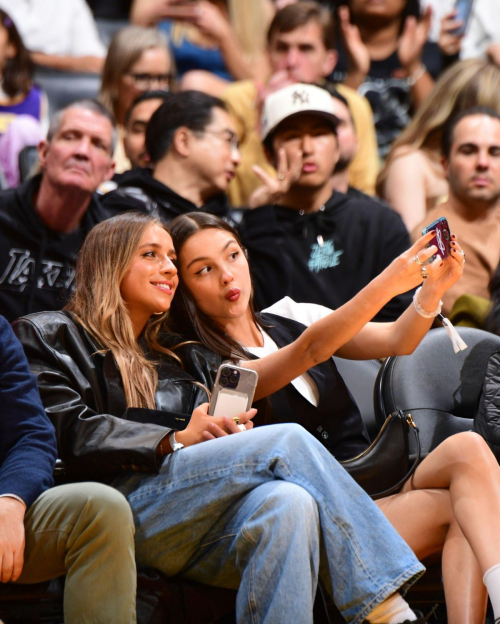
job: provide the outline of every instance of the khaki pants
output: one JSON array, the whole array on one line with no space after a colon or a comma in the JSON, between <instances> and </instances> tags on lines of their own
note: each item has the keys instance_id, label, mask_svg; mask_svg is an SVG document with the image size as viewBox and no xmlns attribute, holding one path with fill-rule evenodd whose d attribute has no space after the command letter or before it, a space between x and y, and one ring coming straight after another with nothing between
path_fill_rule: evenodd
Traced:
<instances>
[{"instance_id":1,"label":"khaki pants","mask_svg":"<svg viewBox=\"0 0 500 624\"><path fill-rule=\"evenodd\" d=\"M64 601L65 624L134 624L136 620L135 610L136 596L136 573L134 553L134 525L130 508L124 497L114 489L98 483L78 483L55 487L43 493L28 510L25 519L26 537L25 560L21 576L17 582L25 584L41 582L66 574Z\"/></svg>"}]
</instances>

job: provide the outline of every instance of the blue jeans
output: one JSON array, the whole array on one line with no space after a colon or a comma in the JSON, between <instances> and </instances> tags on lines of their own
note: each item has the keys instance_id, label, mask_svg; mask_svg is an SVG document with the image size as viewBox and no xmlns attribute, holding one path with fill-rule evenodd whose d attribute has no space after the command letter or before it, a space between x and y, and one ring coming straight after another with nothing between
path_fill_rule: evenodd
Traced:
<instances>
[{"instance_id":1,"label":"blue jeans","mask_svg":"<svg viewBox=\"0 0 500 624\"><path fill-rule=\"evenodd\" d=\"M127 496L132 509L136 526L136 556L139 564L155 567L169 576L180 574L186 578L215 586L239 589L236 607L238 624L280 624L287 622L310 624L319 573L346 621L358 624L378 604L398 589L415 581L425 569L371 500L323 446L298 424L281 424L268 426L202 443L176 452L167 457L158 475L135 475L115 481L114 485Z\"/></svg>"}]
</instances>

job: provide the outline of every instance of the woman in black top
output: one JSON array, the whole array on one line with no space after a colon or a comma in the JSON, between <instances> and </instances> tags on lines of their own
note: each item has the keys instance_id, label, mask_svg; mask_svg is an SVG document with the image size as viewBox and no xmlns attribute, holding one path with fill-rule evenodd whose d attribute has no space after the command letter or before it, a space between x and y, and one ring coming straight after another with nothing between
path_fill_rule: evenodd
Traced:
<instances>
[{"instance_id":1,"label":"woman in black top","mask_svg":"<svg viewBox=\"0 0 500 624\"><path fill-rule=\"evenodd\" d=\"M435 80L443 68L443 58L437 44L427 41L431 17L430 7L421 17L419 0L386 0L378 2L367 0L349 0L341 3L338 12L342 37L339 43L339 61L333 73L334 80L345 84L357 90L368 99L373 110L380 157L385 158L393 141L408 124L413 113L432 91Z\"/></svg>"},{"instance_id":2,"label":"woman in black top","mask_svg":"<svg viewBox=\"0 0 500 624\"><path fill-rule=\"evenodd\" d=\"M259 371L258 398L269 394L284 386L288 379L303 375L311 366L307 358L301 358L298 346L312 328L325 324L323 343L316 351L316 363L326 360L326 352L338 341L330 353L353 359L368 359L412 352L430 327L433 320L420 315L439 307L440 297L462 274L463 257L458 243L453 239L451 256L442 263L437 258L428 268L429 274L413 305L394 323L380 324L366 323L394 292L384 292L384 284L401 259L399 258L353 300L301 334L297 323L271 314L255 315L251 303L251 283L248 265L236 231L213 215L191 213L177 218L169 226L177 253L181 282L180 291L171 310L170 320L187 337L198 340L221 356L246 360L240 364ZM473 433L461 433L447 439L424 460L400 494L379 501L380 507L420 558L443 551L443 572L449 620L455 622L484 622L485 592L481 577L500 562L500 546L496 546L496 519L500 513L500 469L483 439ZM334 452L340 456L351 435L357 444L362 443L359 419L331 362L328 369L321 367L306 384L311 391L309 399L289 387L284 401L296 406L299 421L321 438L318 427L327 422L327 433L333 437ZM261 360L249 360L249 352L266 345L266 332L280 348L299 334L298 340ZM435 248L423 249L428 240L425 236L408 252L407 259L417 266L415 255L422 262L431 256ZM336 314L346 316L346 321L337 323L335 336L329 335L327 325ZM327 408L335 413L337 407L346 420L342 425L336 415L328 417ZM469 564L457 570L457 562L466 560ZM313 426L305 421L315 411ZM490 596L494 596L496 590L489 586ZM303 403L314 403L306 409ZM294 409L287 415L293 419ZM332 426L344 428L338 432Z\"/></svg>"},{"instance_id":3,"label":"woman in black top","mask_svg":"<svg viewBox=\"0 0 500 624\"><path fill-rule=\"evenodd\" d=\"M240 415L240 425L228 418L208 416L205 389L180 367L177 355L166 347L165 322L178 282L173 243L160 221L145 214L126 213L97 225L89 234L79 255L73 298L64 312L43 312L19 319L15 327L37 379L43 404L56 429L60 453L67 464L69 476L76 479L86 475L110 483L126 495L134 514L137 562L159 569L168 576L177 575L216 586L238 589L236 612L238 624L255 622L311 624L320 565L323 580L346 620L356 624L367 621L390 621L371 618L375 607L385 611L386 599L422 573L423 567L369 498L313 437L295 423L251 430L255 409ZM403 282L416 271L406 262Z\"/></svg>"}]
</instances>

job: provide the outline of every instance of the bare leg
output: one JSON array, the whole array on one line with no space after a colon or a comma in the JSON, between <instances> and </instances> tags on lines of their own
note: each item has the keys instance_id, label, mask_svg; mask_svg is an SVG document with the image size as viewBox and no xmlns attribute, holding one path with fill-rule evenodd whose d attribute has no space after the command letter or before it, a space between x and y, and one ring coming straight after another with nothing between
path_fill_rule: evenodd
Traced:
<instances>
[{"instance_id":1,"label":"bare leg","mask_svg":"<svg viewBox=\"0 0 500 624\"><path fill-rule=\"evenodd\" d=\"M500 469L495 458L482 438L475 433L467 432L451 436L435 449L419 466L412 480L404 486L404 491L440 488L449 490L453 514L460 528L471 547L478 561L482 574L494 565L500 563L500 542L498 538L498 520L500 516Z\"/></svg>"},{"instance_id":2,"label":"bare leg","mask_svg":"<svg viewBox=\"0 0 500 624\"><path fill-rule=\"evenodd\" d=\"M448 624L484 623L487 607L487 591L482 579L482 574L477 559L456 521L450 525L443 551L442 562L442 569L448 616Z\"/></svg>"},{"instance_id":3,"label":"bare leg","mask_svg":"<svg viewBox=\"0 0 500 624\"><path fill-rule=\"evenodd\" d=\"M468 543L454 519L450 496L448 490L431 489L409 491L378 501L379 507L400 534L410 546L420 560L442 551L442 567L449 624L480 624L484 622L486 607L486 589L482 582L482 575L475 557Z\"/></svg>"}]
</instances>

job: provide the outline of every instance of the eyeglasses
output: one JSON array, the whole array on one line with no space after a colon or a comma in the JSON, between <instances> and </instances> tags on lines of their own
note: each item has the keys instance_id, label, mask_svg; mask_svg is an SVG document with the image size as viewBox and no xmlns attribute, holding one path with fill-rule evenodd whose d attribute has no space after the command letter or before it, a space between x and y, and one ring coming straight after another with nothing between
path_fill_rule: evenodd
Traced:
<instances>
[{"instance_id":1,"label":"eyeglasses","mask_svg":"<svg viewBox=\"0 0 500 624\"><path fill-rule=\"evenodd\" d=\"M232 151L239 151L239 140L236 134L230 130L225 129L223 130L204 130L203 132L207 134L212 134L212 135L221 137L229 146Z\"/></svg>"},{"instance_id":2,"label":"eyeglasses","mask_svg":"<svg viewBox=\"0 0 500 624\"><path fill-rule=\"evenodd\" d=\"M173 75L169 73L165 74L132 73L127 73L126 75L132 78L137 89L144 90L149 90L153 84L155 84L168 92L170 83L173 79Z\"/></svg>"}]
</instances>

